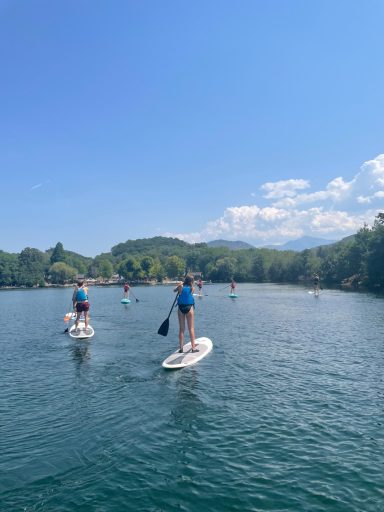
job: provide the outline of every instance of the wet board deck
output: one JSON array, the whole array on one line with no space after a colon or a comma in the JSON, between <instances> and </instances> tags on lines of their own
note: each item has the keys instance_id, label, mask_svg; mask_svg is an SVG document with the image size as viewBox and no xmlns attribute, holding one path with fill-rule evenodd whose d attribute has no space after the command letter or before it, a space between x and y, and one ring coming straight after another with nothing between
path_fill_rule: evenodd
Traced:
<instances>
[{"instance_id":1,"label":"wet board deck","mask_svg":"<svg viewBox=\"0 0 384 512\"><path fill-rule=\"evenodd\" d=\"M77 331L75 325L71 326L69 330L69 334L72 338L77 339L87 339L93 337L95 333L94 334L94 330L88 323L88 327L86 331L84 322L79 322L78 329Z\"/></svg>"},{"instance_id":2,"label":"wet board deck","mask_svg":"<svg viewBox=\"0 0 384 512\"><path fill-rule=\"evenodd\" d=\"M184 344L184 352L180 354L178 349L163 361L162 366L168 369L178 369L186 367L195 364L202 359L211 351L213 346L212 342L209 338L205 337L201 337L196 339L195 343L197 348L199 349L199 352L191 353L191 343Z\"/></svg>"},{"instance_id":3,"label":"wet board deck","mask_svg":"<svg viewBox=\"0 0 384 512\"><path fill-rule=\"evenodd\" d=\"M123 299L125 298L121 299L121 303L124 304L128 304L132 301L129 299Z\"/></svg>"}]
</instances>

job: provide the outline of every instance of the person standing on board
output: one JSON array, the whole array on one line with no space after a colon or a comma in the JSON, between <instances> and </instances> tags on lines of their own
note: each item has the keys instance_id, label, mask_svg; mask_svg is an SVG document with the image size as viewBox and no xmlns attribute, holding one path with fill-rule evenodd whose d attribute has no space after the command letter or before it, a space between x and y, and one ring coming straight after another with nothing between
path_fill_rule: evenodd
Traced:
<instances>
[{"instance_id":1,"label":"person standing on board","mask_svg":"<svg viewBox=\"0 0 384 512\"><path fill-rule=\"evenodd\" d=\"M230 292L231 294L235 294L236 283L233 278L230 285Z\"/></svg>"},{"instance_id":2,"label":"person standing on board","mask_svg":"<svg viewBox=\"0 0 384 512\"><path fill-rule=\"evenodd\" d=\"M203 283L201 278L200 278L197 283L197 284L199 291L199 296L203 295L202 294L202 291Z\"/></svg>"},{"instance_id":3,"label":"person standing on board","mask_svg":"<svg viewBox=\"0 0 384 512\"><path fill-rule=\"evenodd\" d=\"M125 299L129 299L129 293L130 287L128 283L125 283L124 286L124 297Z\"/></svg>"},{"instance_id":4,"label":"person standing on board","mask_svg":"<svg viewBox=\"0 0 384 512\"><path fill-rule=\"evenodd\" d=\"M313 276L313 282L314 292L317 293L319 292L319 275L316 273L314 273Z\"/></svg>"},{"instance_id":5,"label":"person standing on board","mask_svg":"<svg viewBox=\"0 0 384 512\"><path fill-rule=\"evenodd\" d=\"M179 332L179 343L180 347L179 352L183 352L185 323L187 320L188 329L192 348L191 352L200 352L196 347L195 342L194 319L194 302L193 293L194 289L193 284L194 280L192 276L188 275L185 278L184 282L179 282L174 291L179 294L177 302L178 306Z\"/></svg>"},{"instance_id":6,"label":"person standing on board","mask_svg":"<svg viewBox=\"0 0 384 512\"><path fill-rule=\"evenodd\" d=\"M75 287L72 299L74 310L76 310L76 318L75 325L77 330L80 319L82 312L84 315L85 331L88 327L88 312L90 306L88 300L88 289L85 285L84 281L79 280L76 287Z\"/></svg>"}]
</instances>

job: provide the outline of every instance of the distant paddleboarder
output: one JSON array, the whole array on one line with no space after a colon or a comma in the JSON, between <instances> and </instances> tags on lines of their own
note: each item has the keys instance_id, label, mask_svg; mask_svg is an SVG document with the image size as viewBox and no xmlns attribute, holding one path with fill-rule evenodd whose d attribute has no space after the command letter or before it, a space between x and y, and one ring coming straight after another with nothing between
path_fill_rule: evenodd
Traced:
<instances>
[{"instance_id":1,"label":"distant paddleboarder","mask_svg":"<svg viewBox=\"0 0 384 512\"><path fill-rule=\"evenodd\" d=\"M177 302L178 306L179 332L179 343L180 347L179 352L183 353L185 322L187 320L188 329L190 337L192 352L200 352L196 347L195 342L194 319L194 306L195 302L193 296L194 287L193 286L194 280L193 276L187 275L185 278L184 283L180 281L174 291L179 294Z\"/></svg>"},{"instance_id":2,"label":"distant paddleboarder","mask_svg":"<svg viewBox=\"0 0 384 512\"><path fill-rule=\"evenodd\" d=\"M231 294L235 294L236 283L233 278L230 285L230 292Z\"/></svg>"},{"instance_id":3,"label":"distant paddleboarder","mask_svg":"<svg viewBox=\"0 0 384 512\"><path fill-rule=\"evenodd\" d=\"M124 286L124 297L125 299L129 299L129 293L130 287L128 283L125 283Z\"/></svg>"},{"instance_id":4,"label":"distant paddleboarder","mask_svg":"<svg viewBox=\"0 0 384 512\"><path fill-rule=\"evenodd\" d=\"M203 295L202 294L202 291L203 283L201 278L200 278L197 283L197 286L199 290L199 296Z\"/></svg>"},{"instance_id":5,"label":"distant paddleboarder","mask_svg":"<svg viewBox=\"0 0 384 512\"><path fill-rule=\"evenodd\" d=\"M319 292L319 283L320 279L318 274L316 273L314 273L312 278L313 282L314 292L317 293Z\"/></svg>"}]
</instances>

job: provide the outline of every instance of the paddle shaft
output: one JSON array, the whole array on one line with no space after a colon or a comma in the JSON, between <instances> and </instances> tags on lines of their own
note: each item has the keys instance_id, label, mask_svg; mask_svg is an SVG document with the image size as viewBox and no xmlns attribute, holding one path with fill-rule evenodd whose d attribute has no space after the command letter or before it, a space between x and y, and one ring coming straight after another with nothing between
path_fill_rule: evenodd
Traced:
<instances>
[{"instance_id":1,"label":"paddle shaft","mask_svg":"<svg viewBox=\"0 0 384 512\"><path fill-rule=\"evenodd\" d=\"M139 300L131 290L132 297L133 296L135 298L136 302L139 302Z\"/></svg>"},{"instance_id":2,"label":"paddle shaft","mask_svg":"<svg viewBox=\"0 0 384 512\"><path fill-rule=\"evenodd\" d=\"M177 293L171 308L168 316L167 318L168 320L173 310L173 308L174 308L179 295L179 293Z\"/></svg>"}]
</instances>

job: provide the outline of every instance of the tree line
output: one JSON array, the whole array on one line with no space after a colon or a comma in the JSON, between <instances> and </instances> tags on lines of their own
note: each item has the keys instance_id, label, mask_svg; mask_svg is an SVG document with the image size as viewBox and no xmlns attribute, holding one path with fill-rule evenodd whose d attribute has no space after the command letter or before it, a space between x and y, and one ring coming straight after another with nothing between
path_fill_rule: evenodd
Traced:
<instances>
[{"instance_id":1,"label":"tree line","mask_svg":"<svg viewBox=\"0 0 384 512\"><path fill-rule=\"evenodd\" d=\"M64 249L63 244L59 241L55 247L43 252L37 249L27 247L17 254L0 251L0 286L44 286L48 284L63 284L73 282L78 274L82 274L88 278L100 278L108 281L114 273L131 282L162 281L167 278L172 279L181 277L187 269L192 272L202 272L203 279L215 282L227 282L233 278L239 282L257 282L296 283L310 279L314 272L318 272L323 283L332 286L348 283L354 287L362 286L368 289L384 289L384 213L379 213L371 228L366 225L355 234L337 243L297 252L262 248L256 248L232 250L225 247L209 247L206 243L191 244L175 238L155 237L147 239L132 240L113 246L110 252L101 254L92 259Z\"/></svg>"}]
</instances>

